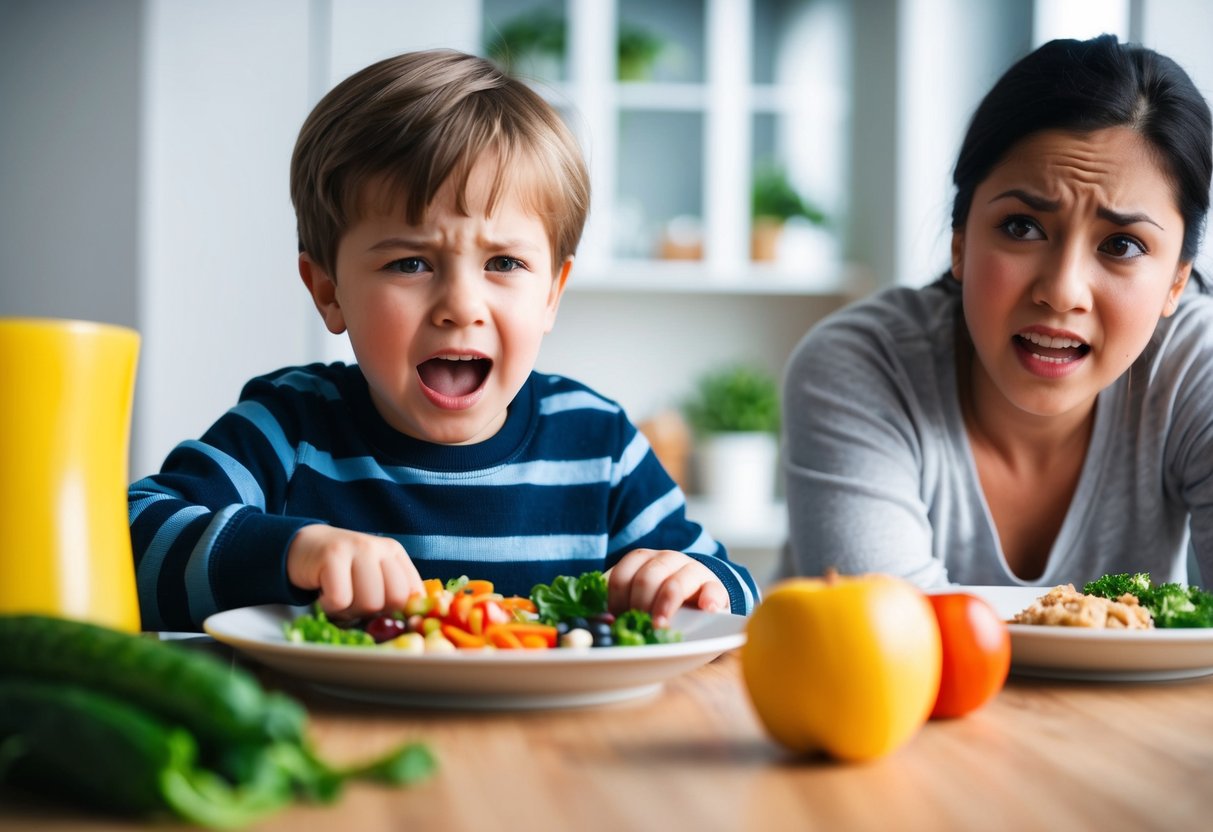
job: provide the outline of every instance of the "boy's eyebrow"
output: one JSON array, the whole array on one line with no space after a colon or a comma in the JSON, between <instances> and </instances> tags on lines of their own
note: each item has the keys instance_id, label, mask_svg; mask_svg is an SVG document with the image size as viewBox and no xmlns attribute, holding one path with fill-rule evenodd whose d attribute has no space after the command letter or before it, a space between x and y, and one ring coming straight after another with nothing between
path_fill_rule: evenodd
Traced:
<instances>
[{"instance_id":1,"label":"boy's eyebrow","mask_svg":"<svg viewBox=\"0 0 1213 832\"><path fill-rule=\"evenodd\" d=\"M1006 198L1016 198L1034 210L1044 212L1056 212L1060 206L1060 202L1056 200L1049 200L1039 196L1020 189L1010 189L999 194L991 199L990 203ZM1096 210L1096 215L1115 224L1122 226L1128 226L1142 222L1154 225L1164 231L1161 225L1144 212L1122 213L1100 205Z\"/></svg>"},{"instance_id":2,"label":"boy's eyebrow","mask_svg":"<svg viewBox=\"0 0 1213 832\"><path fill-rule=\"evenodd\" d=\"M402 248L418 248L426 244L426 240L422 238L389 237L375 243L367 249L370 251L388 250Z\"/></svg>"},{"instance_id":3,"label":"boy's eyebrow","mask_svg":"<svg viewBox=\"0 0 1213 832\"><path fill-rule=\"evenodd\" d=\"M505 250L530 248L535 246L535 242L522 239L504 239L496 240L485 237L478 237L477 243L484 248Z\"/></svg>"}]
</instances>

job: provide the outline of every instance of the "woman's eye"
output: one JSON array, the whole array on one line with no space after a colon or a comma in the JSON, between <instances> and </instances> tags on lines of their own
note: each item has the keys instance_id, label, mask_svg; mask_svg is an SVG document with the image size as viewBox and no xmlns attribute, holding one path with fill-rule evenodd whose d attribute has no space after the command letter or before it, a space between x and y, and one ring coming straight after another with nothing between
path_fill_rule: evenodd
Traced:
<instances>
[{"instance_id":1,"label":"woman's eye","mask_svg":"<svg viewBox=\"0 0 1213 832\"><path fill-rule=\"evenodd\" d=\"M427 265L423 259L415 257L408 257L393 261L386 266L386 270L404 274L416 274L421 273L426 270Z\"/></svg>"},{"instance_id":2,"label":"woman's eye","mask_svg":"<svg viewBox=\"0 0 1213 832\"><path fill-rule=\"evenodd\" d=\"M1100 251L1121 259L1132 259L1146 254L1147 250L1138 240L1126 235L1114 235L1106 240L1100 247Z\"/></svg>"},{"instance_id":3,"label":"woman's eye","mask_svg":"<svg viewBox=\"0 0 1213 832\"><path fill-rule=\"evenodd\" d=\"M499 256L490 259L485 266L487 271L508 272L526 268L525 264L521 261L515 258L507 256Z\"/></svg>"},{"instance_id":4,"label":"woman's eye","mask_svg":"<svg viewBox=\"0 0 1213 832\"><path fill-rule=\"evenodd\" d=\"M1006 234L1015 239L1022 240L1035 240L1044 239L1043 233L1032 219L1021 216L1012 216L1004 220L999 226Z\"/></svg>"}]
</instances>

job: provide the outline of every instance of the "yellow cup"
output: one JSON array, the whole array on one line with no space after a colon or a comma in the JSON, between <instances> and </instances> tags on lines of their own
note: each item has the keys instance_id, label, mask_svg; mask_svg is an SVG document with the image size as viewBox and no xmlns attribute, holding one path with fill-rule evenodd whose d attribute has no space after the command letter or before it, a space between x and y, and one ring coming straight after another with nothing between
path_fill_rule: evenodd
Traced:
<instances>
[{"instance_id":1,"label":"yellow cup","mask_svg":"<svg viewBox=\"0 0 1213 832\"><path fill-rule=\"evenodd\" d=\"M131 407L140 339L137 331L93 322L30 318L0 318L0 613L39 613L83 620L126 631L139 632L140 620L126 500Z\"/></svg>"}]
</instances>

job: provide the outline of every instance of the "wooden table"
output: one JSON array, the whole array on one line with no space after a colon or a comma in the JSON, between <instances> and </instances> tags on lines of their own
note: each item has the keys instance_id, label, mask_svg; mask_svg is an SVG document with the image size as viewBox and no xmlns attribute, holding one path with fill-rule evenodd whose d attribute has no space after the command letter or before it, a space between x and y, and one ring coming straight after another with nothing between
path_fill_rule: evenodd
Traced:
<instances>
[{"instance_id":1,"label":"wooden table","mask_svg":"<svg viewBox=\"0 0 1213 832\"><path fill-rule=\"evenodd\" d=\"M262 673L266 684L298 695L310 708L313 735L322 755L335 761L357 760L415 738L428 742L441 761L438 776L413 789L395 790L354 783L332 807L297 806L272 817L255 829L294 832L322 829L344 832L413 831L613 830L892 830L1205 830L1213 828L1213 678L1152 684L1052 682L1012 678L1002 693L982 710L958 720L930 723L892 756L863 765L789 756L766 738L749 704L734 653L672 682L653 698L625 705L540 713L476 713L430 712L357 704L323 696L274 672ZM0 807L0 830L128 830L149 828L10 799Z\"/></svg>"}]
</instances>

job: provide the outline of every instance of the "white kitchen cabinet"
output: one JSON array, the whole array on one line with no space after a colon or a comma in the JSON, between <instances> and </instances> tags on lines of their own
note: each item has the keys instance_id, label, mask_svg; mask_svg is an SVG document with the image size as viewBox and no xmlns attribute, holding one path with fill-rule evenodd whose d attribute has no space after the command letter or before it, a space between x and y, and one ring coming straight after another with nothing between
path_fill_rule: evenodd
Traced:
<instances>
[{"instance_id":1,"label":"white kitchen cabinet","mask_svg":"<svg viewBox=\"0 0 1213 832\"><path fill-rule=\"evenodd\" d=\"M593 206L572 288L577 291L826 295L866 290L861 271L842 262L839 241L845 225L847 169L849 5L835 0L666 0L660 4L633 0L483 0L485 42L520 20L541 12L564 22L564 54L548 61L521 61L521 74L563 111L586 151L594 187ZM784 167L800 193L822 208L832 222L828 231L804 227L789 232L779 262L758 264L750 258L751 185L754 172L769 163ZM616 44L619 34L638 27L665 42L647 78L619 80ZM680 230L701 254L690 259L662 259L663 241L680 241Z\"/></svg>"}]
</instances>

